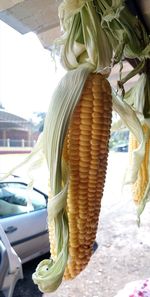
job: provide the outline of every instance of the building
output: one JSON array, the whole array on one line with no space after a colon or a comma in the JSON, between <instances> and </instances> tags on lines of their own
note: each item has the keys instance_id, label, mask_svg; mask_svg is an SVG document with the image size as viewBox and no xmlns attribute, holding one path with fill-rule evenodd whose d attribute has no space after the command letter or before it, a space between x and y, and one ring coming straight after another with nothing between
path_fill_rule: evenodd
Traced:
<instances>
[{"instance_id":1,"label":"building","mask_svg":"<svg viewBox=\"0 0 150 297\"><path fill-rule=\"evenodd\" d=\"M0 109L0 147L32 147L36 141L38 136L37 133L34 133L34 125L29 121L21 117L8 112L2 109Z\"/></svg>"}]
</instances>

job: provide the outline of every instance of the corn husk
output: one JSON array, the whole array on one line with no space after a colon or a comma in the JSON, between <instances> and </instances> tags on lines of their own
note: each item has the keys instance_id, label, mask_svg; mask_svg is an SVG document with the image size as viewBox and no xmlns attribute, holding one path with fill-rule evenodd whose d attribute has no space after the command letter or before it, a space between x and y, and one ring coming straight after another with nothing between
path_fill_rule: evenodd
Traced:
<instances>
[{"instance_id":1,"label":"corn husk","mask_svg":"<svg viewBox=\"0 0 150 297\"><path fill-rule=\"evenodd\" d=\"M135 182L137 178L138 173L141 163L143 160L145 152L145 145L146 139L144 135L140 121L137 116L135 111L124 101L118 96L114 90L112 90L113 98L113 107L115 111L119 114L126 127L134 134L139 143L139 147L134 151L133 150L132 162L132 166L129 166L126 176L125 181L126 184L130 184Z\"/></svg>"},{"instance_id":2,"label":"corn husk","mask_svg":"<svg viewBox=\"0 0 150 297\"><path fill-rule=\"evenodd\" d=\"M107 36L101 26L101 21L98 13L97 12L97 7L93 3L93 1L63 1L59 8L59 14L62 26L64 33L61 38L56 41L59 44L61 44L61 60L64 67L68 70L76 68L83 63L88 63L92 64L95 72L108 73L109 75L110 71L112 58L112 46L109 41Z\"/></svg>"}]
</instances>

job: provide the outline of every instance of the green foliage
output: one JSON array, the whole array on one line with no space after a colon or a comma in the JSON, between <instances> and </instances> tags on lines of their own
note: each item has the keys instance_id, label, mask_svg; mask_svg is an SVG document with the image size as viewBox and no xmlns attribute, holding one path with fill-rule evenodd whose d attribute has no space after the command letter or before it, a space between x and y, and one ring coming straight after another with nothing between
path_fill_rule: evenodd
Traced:
<instances>
[{"instance_id":1,"label":"green foliage","mask_svg":"<svg viewBox=\"0 0 150 297\"><path fill-rule=\"evenodd\" d=\"M118 147L122 145L123 146L124 146L128 145L129 137L129 130L125 129L123 130L112 132L109 144L109 148L112 150L114 150Z\"/></svg>"},{"instance_id":2,"label":"green foliage","mask_svg":"<svg viewBox=\"0 0 150 297\"><path fill-rule=\"evenodd\" d=\"M46 112L39 112L35 113L35 114L37 118L37 124L35 124L35 130L41 132L43 131L45 118L46 116Z\"/></svg>"}]
</instances>

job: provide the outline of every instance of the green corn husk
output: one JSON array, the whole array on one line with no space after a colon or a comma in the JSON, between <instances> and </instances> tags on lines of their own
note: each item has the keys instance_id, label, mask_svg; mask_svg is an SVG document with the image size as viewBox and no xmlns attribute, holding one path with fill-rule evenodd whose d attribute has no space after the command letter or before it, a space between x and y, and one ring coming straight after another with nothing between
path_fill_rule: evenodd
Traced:
<instances>
[{"instance_id":1,"label":"green corn husk","mask_svg":"<svg viewBox=\"0 0 150 297\"><path fill-rule=\"evenodd\" d=\"M96 0L95 2L102 21L101 22L102 27L106 33L113 47L115 53L114 58L114 63L118 63L123 57L132 59L136 58L140 60L150 58L150 42L149 37L144 27L140 21L137 17L132 15L126 6L125 1L121 0L108 1L104 0Z\"/></svg>"},{"instance_id":2,"label":"green corn husk","mask_svg":"<svg viewBox=\"0 0 150 297\"><path fill-rule=\"evenodd\" d=\"M118 113L122 120L124 124L134 135L138 141L139 143L139 147L133 152L132 161L132 166L129 166L127 172L125 180L125 184L131 184L135 182L137 178L139 170L145 154L145 147L146 139L143 132L140 120L139 120L135 111L124 101L122 99L112 88L113 104L113 109ZM120 125L122 124L120 121Z\"/></svg>"},{"instance_id":3,"label":"green corn husk","mask_svg":"<svg viewBox=\"0 0 150 297\"><path fill-rule=\"evenodd\" d=\"M132 88L125 94L124 101L128 103L136 113L140 122L143 127L144 123L148 127L150 127L150 103L149 105L150 99L150 82L149 75L148 73L145 73L141 74L138 80ZM137 206L138 222L138 226L140 223L140 219L141 215L145 208L146 204L150 199L150 182L148 182L146 186L146 188L140 199L140 203ZM136 163L132 160L131 168L133 172L136 169L134 169L137 163ZM148 172L148 176L150 173L150 159L148 156ZM149 133L145 134L145 140L147 141L149 138ZM138 138L136 137L137 141L139 142ZM136 150L131 153L134 154ZM144 155L145 157L145 152Z\"/></svg>"},{"instance_id":4,"label":"green corn husk","mask_svg":"<svg viewBox=\"0 0 150 297\"><path fill-rule=\"evenodd\" d=\"M145 93L144 91L146 83L146 75L144 72L139 78L132 88L129 89L126 93L124 97L124 100L139 114L143 115L143 113L145 102Z\"/></svg>"},{"instance_id":5,"label":"green corn husk","mask_svg":"<svg viewBox=\"0 0 150 297\"><path fill-rule=\"evenodd\" d=\"M57 43L60 43L62 45L61 52L61 58L63 66L68 70L76 68L83 63L88 63L92 64L96 72L107 73L109 74L111 65L112 57L112 47L105 32L101 29L101 21L99 16L97 13L97 9L94 5L94 1L80 1L76 8L75 10L71 9L74 7L72 3L77 3L79 2L73 1L64 1L60 7L59 12L60 17L62 26L65 31L63 37L57 40Z\"/></svg>"}]
</instances>

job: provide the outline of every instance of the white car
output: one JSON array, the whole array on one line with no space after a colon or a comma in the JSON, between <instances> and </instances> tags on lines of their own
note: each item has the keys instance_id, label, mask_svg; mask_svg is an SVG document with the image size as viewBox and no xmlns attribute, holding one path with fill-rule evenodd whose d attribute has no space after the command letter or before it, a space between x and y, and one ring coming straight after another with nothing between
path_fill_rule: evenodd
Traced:
<instances>
[{"instance_id":1,"label":"white car","mask_svg":"<svg viewBox=\"0 0 150 297\"><path fill-rule=\"evenodd\" d=\"M32 190L28 190L27 185L24 181L17 177L12 177L0 183L0 222L8 238L11 245L21 260L22 264L36 257L46 253L49 251L48 229L47 222L47 200L48 196L46 194L35 188Z\"/></svg>"},{"instance_id":2,"label":"white car","mask_svg":"<svg viewBox=\"0 0 150 297\"><path fill-rule=\"evenodd\" d=\"M23 273L21 261L19 257L17 255L14 250L11 246L7 236L6 235L0 223L0 296L11 297L13 296L14 289L16 284L19 279L23 279ZM2 293L4 295L1 295L1 291Z\"/></svg>"},{"instance_id":3,"label":"white car","mask_svg":"<svg viewBox=\"0 0 150 297\"><path fill-rule=\"evenodd\" d=\"M23 279L22 264L36 257L49 252L48 226L47 225L47 204L48 196L36 188L29 190L26 182L17 177L13 177L0 183L0 292L2 291L5 297L12 297L16 282L22 277ZM97 248L97 243L95 242L93 246L93 253Z\"/></svg>"}]
</instances>

